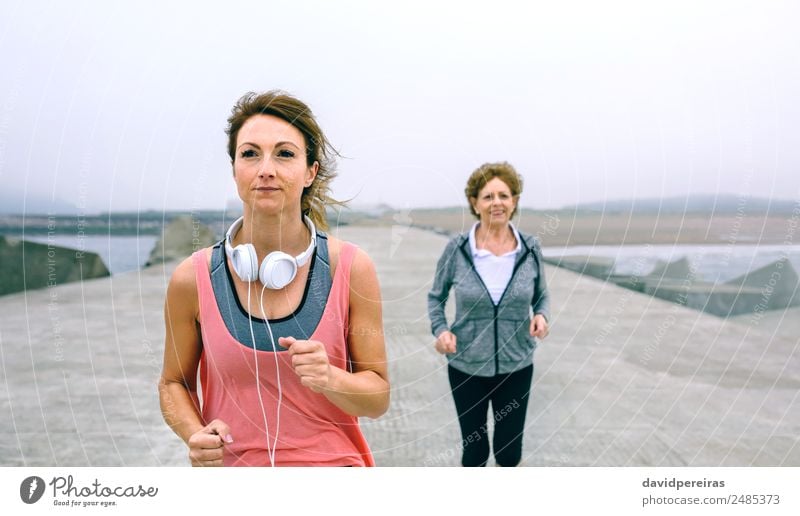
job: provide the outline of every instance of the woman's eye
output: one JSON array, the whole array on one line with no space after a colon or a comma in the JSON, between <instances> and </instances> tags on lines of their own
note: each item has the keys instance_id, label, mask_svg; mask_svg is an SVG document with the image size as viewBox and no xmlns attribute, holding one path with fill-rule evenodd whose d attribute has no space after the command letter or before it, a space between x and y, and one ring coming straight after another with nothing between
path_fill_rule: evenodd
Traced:
<instances>
[{"instance_id":1,"label":"woman's eye","mask_svg":"<svg viewBox=\"0 0 800 516\"><path fill-rule=\"evenodd\" d=\"M284 149L283 149L278 152L278 156L280 157L287 158L291 158L295 156L295 155L292 151Z\"/></svg>"},{"instance_id":2,"label":"woman's eye","mask_svg":"<svg viewBox=\"0 0 800 516\"><path fill-rule=\"evenodd\" d=\"M256 156L256 152L252 149L246 149L241 152L240 156L243 158L251 158Z\"/></svg>"}]
</instances>

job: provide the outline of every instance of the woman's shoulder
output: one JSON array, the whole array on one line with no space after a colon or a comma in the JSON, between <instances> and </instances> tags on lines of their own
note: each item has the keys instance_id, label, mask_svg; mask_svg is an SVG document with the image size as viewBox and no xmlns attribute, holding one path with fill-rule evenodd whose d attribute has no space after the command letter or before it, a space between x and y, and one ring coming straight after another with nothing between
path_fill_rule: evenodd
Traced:
<instances>
[{"instance_id":1,"label":"woman's shoulder","mask_svg":"<svg viewBox=\"0 0 800 516\"><path fill-rule=\"evenodd\" d=\"M342 249L346 246L352 246L356 248L350 265L349 284L350 290L357 295L351 296L351 300L356 300L373 299L380 299L377 272L374 263L366 251L353 243L328 236L329 253L331 268L334 274L339 264L339 260Z\"/></svg>"},{"instance_id":2,"label":"woman's shoulder","mask_svg":"<svg viewBox=\"0 0 800 516\"><path fill-rule=\"evenodd\" d=\"M459 247L469 240L469 231L464 231L466 232L456 233L451 236L450 240L448 241L447 248L451 249L454 248Z\"/></svg>"},{"instance_id":3,"label":"woman's shoulder","mask_svg":"<svg viewBox=\"0 0 800 516\"><path fill-rule=\"evenodd\" d=\"M196 297L197 288L196 281L196 270L195 266L194 255L190 255L178 264L172 273L168 288L168 295L176 294L176 295ZM206 256L207 263L210 262L213 247L207 247L198 251Z\"/></svg>"},{"instance_id":4,"label":"woman's shoulder","mask_svg":"<svg viewBox=\"0 0 800 516\"><path fill-rule=\"evenodd\" d=\"M367 252L356 244L328 235L327 236L328 253L330 259L331 269L335 270L338 264L341 253L344 247L354 247L355 251L351 265L351 275L366 272L370 269L374 269L374 265Z\"/></svg>"},{"instance_id":5,"label":"woman's shoulder","mask_svg":"<svg viewBox=\"0 0 800 516\"><path fill-rule=\"evenodd\" d=\"M463 233L458 233L451 237L446 246L444 250L443 255L453 255L457 253L459 249L463 248L468 245L469 237L469 232L461 232Z\"/></svg>"},{"instance_id":6,"label":"woman's shoulder","mask_svg":"<svg viewBox=\"0 0 800 516\"><path fill-rule=\"evenodd\" d=\"M527 233L521 231L517 231L523 243L523 245L527 247L532 250L537 250L541 248L540 240L537 236Z\"/></svg>"}]
</instances>

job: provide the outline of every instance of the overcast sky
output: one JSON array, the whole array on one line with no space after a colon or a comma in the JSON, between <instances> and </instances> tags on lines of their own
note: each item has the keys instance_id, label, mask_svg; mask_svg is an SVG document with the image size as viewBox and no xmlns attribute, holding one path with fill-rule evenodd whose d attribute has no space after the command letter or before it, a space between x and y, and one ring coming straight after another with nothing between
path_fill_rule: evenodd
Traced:
<instances>
[{"instance_id":1,"label":"overcast sky","mask_svg":"<svg viewBox=\"0 0 800 516\"><path fill-rule=\"evenodd\" d=\"M235 196L223 131L231 106L243 92L281 88L308 102L330 139L343 155L333 193L361 205L383 202L399 207L464 205L463 188L468 174L482 162L508 160L526 177L522 206L545 208L609 199L727 193L800 200L800 41L796 32L800 11L797 2L543 2L338 2L224 2L224 7L202 7L199 2L3 1L0 23L0 176L3 194L18 199L57 198L88 211L221 208Z\"/></svg>"}]
</instances>

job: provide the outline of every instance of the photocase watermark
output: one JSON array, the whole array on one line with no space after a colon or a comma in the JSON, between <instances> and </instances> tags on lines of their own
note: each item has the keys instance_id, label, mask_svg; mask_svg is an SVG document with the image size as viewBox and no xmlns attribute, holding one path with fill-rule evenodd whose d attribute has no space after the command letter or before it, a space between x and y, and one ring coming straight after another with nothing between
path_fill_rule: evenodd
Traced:
<instances>
[{"instance_id":1,"label":"photocase watermark","mask_svg":"<svg viewBox=\"0 0 800 516\"><path fill-rule=\"evenodd\" d=\"M479 441L488 437L488 422L466 436L463 436L459 446L455 447L451 447L433 456L428 456L422 464L427 467L438 466L442 466L452 462L462 451L468 445ZM512 411L521 407L519 401L514 399L500 409L494 411L493 420L495 424L499 422L509 415Z\"/></svg>"},{"instance_id":2,"label":"photocase watermark","mask_svg":"<svg viewBox=\"0 0 800 516\"><path fill-rule=\"evenodd\" d=\"M792 211L792 215L787 222L787 230L785 234L784 241L784 245L792 245L794 241L794 235L797 229L800 218L800 201L797 201Z\"/></svg>"},{"instance_id":3,"label":"photocase watermark","mask_svg":"<svg viewBox=\"0 0 800 516\"><path fill-rule=\"evenodd\" d=\"M630 281L627 285L628 290L625 291L616 305L612 314L606 321L595 339L594 344L598 346L602 345L608 337L618 325L620 316L624 314L625 310L630 299L634 294L641 280L646 262L652 252L652 245L648 244L645 248L645 255L641 256L636 259Z\"/></svg>"},{"instance_id":4,"label":"photocase watermark","mask_svg":"<svg viewBox=\"0 0 800 516\"><path fill-rule=\"evenodd\" d=\"M755 174L753 143L752 131L748 131L746 135L744 149L744 158L741 163L744 169L744 181L738 199L736 214L734 220L733 226L728 236L726 245L725 256L721 261L721 266L728 266L731 258L733 247L738 241L743 221L746 215L745 210L751 188L751 182ZM747 118L746 125L752 128L753 123L750 115L749 110L744 110Z\"/></svg>"},{"instance_id":5,"label":"photocase watermark","mask_svg":"<svg viewBox=\"0 0 800 516\"><path fill-rule=\"evenodd\" d=\"M161 372L161 362L159 358L159 354L154 350L151 340L148 338L142 338L142 345L144 352L145 359L148 365L156 372Z\"/></svg>"},{"instance_id":6,"label":"photocase watermark","mask_svg":"<svg viewBox=\"0 0 800 516\"><path fill-rule=\"evenodd\" d=\"M198 251L201 247L202 243L200 239L200 232L201 224L198 218L196 218L193 213L192 218L192 251L194 252Z\"/></svg>"},{"instance_id":7,"label":"photocase watermark","mask_svg":"<svg viewBox=\"0 0 800 516\"><path fill-rule=\"evenodd\" d=\"M200 166L195 169L195 174L193 182L191 219L192 223L192 251L196 252L202 247L204 242L200 239L201 231L201 224L197 214L198 208L204 195L208 190L207 185L211 159L212 158L210 150L206 149L203 155Z\"/></svg>"},{"instance_id":8,"label":"photocase watermark","mask_svg":"<svg viewBox=\"0 0 800 516\"><path fill-rule=\"evenodd\" d=\"M784 261L778 261L775 265L776 270L772 272L768 281L761 289L761 297L758 304L755 306L750 318L751 324L758 325L764 316L764 312L770 309L770 301L775 291L776 286L780 280L782 275L782 270L784 265Z\"/></svg>"},{"instance_id":9,"label":"photocase watermark","mask_svg":"<svg viewBox=\"0 0 800 516\"><path fill-rule=\"evenodd\" d=\"M411 210L407 204L402 210L395 212L392 218L394 223L391 227L391 244L389 257L392 258L400 245L413 222L413 220L410 216Z\"/></svg>"},{"instance_id":10,"label":"photocase watermark","mask_svg":"<svg viewBox=\"0 0 800 516\"><path fill-rule=\"evenodd\" d=\"M734 246L737 244L743 221L745 217L745 208L747 204L747 194L743 193L738 196L737 209L732 228L728 235L724 252L722 253L724 257L720 261L720 265L725 266L729 266ZM745 179L745 191L749 190L750 186L750 176L748 175Z\"/></svg>"},{"instance_id":11,"label":"photocase watermark","mask_svg":"<svg viewBox=\"0 0 800 516\"><path fill-rule=\"evenodd\" d=\"M47 504L59 507L113 507L125 499L140 499L155 498L158 494L160 488L141 484L133 485L107 485L96 478L89 484L78 483L72 475L65 476L55 476L48 482L37 476L31 476L24 479L20 485L20 497L23 503L31 505L39 502L48 491L52 498Z\"/></svg>"},{"instance_id":12,"label":"photocase watermark","mask_svg":"<svg viewBox=\"0 0 800 516\"><path fill-rule=\"evenodd\" d=\"M654 335L654 340L645 348L639 361L643 365L647 365L658 350L662 341L672 327L676 324L677 320L676 314L680 307L687 304L689 295L697 272L697 264L690 260L688 276L682 281L679 293L670 309L670 313L667 316L659 325Z\"/></svg>"},{"instance_id":13,"label":"photocase watermark","mask_svg":"<svg viewBox=\"0 0 800 516\"><path fill-rule=\"evenodd\" d=\"M52 342L54 347L54 360L60 362L64 360L64 343L58 299L57 263L57 253L55 243L55 236L56 222L54 214L48 214L47 253L47 287L49 294L49 300L47 305L47 309L51 326L53 338Z\"/></svg>"},{"instance_id":14,"label":"photocase watermark","mask_svg":"<svg viewBox=\"0 0 800 516\"><path fill-rule=\"evenodd\" d=\"M349 335L353 336L374 337L382 336L386 338L397 336L404 336L408 334L408 327L404 324L397 324L384 328L366 327L350 328Z\"/></svg>"},{"instance_id":15,"label":"photocase watermark","mask_svg":"<svg viewBox=\"0 0 800 516\"><path fill-rule=\"evenodd\" d=\"M542 221L535 235L540 238L545 235L550 236L556 235L558 230L560 226L561 220L559 216L555 214L545 214L545 221Z\"/></svg>"},{"instance_id":16,"label":"photocase watermark","mask_svg":"<svg viewBox=\"0 0 800 516\"><path fill-rule=\"evenodd\" d=\"M45 481L40 477L34 475L23 480L20 485L20 497L23 502L27 504L33 504L39 501L44 493L45 489Z\"/></svg>"},{"instance_id":17,"label":"photocase watermark","mask_svg":"<svg viewBox=\"0 0 800 516\"><path fill-rule=\"evenodd\" d=\"M782 260L775 263L775 270L773 270L768 281L761 289L761 297L750 316L750 323L753 325L759 325L764 316L765 312L771 309L770 301L773 296L776 287L781 280L785 261ZM800 221L800 200L795 205L791 216L787 221L787 226L783 241L784 245L789 246L793 244L794 236ZM784 260L787 258L785 254ZM795 291L794 295L798 294Z\"/></svg>"},{"instance_id":18,"label":"photocase watermark","mask_svg":"<svg viewBox=\"0 0 800 516\"><path fill-rule=\"evenodd\" d=\"M88 177L92 162L92 152L86 152L83 156L81 163L79 174L78 195L77 205L78 211L76 219L76 231L77 249L75 252L75 257L79 264L81 272L81 281L83 277L82 263L86 249L86 233L87 225L86 216L88 205Z\"/></svg>"}]
</instances>

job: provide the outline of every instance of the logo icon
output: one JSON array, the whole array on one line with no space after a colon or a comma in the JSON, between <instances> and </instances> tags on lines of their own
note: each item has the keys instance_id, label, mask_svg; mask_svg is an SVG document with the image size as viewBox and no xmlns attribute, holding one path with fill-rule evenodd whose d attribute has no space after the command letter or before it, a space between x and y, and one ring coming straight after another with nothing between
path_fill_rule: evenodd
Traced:
<instances>
[{"instance_id":1,"label":"logo icon","mask_svg":"<svg viewBox=\"0 0 800 516\"><path fill-rule=\"evenodd\" d=\"M20 496L23 502L27 504L35 504L42 496L45 489L45 483L43 479L37 476L30 476L22 481L20 488Z\"/></svg>"},{"instance_id":2,"label":"logo icon","mask_svg":"<svg viewBox=\"0 0 800 516\"><path fill-rule=\"evenodd\" d=\"M393 258L394 255L402 241L404 236L408 231L413 221L412 217L410 216L411 210L407 204L404 209L395 213L392 218L393 218L394 223L391 228L391 237L392 243L390 251L390 258Z\"/></svg>"}]
</instances>

